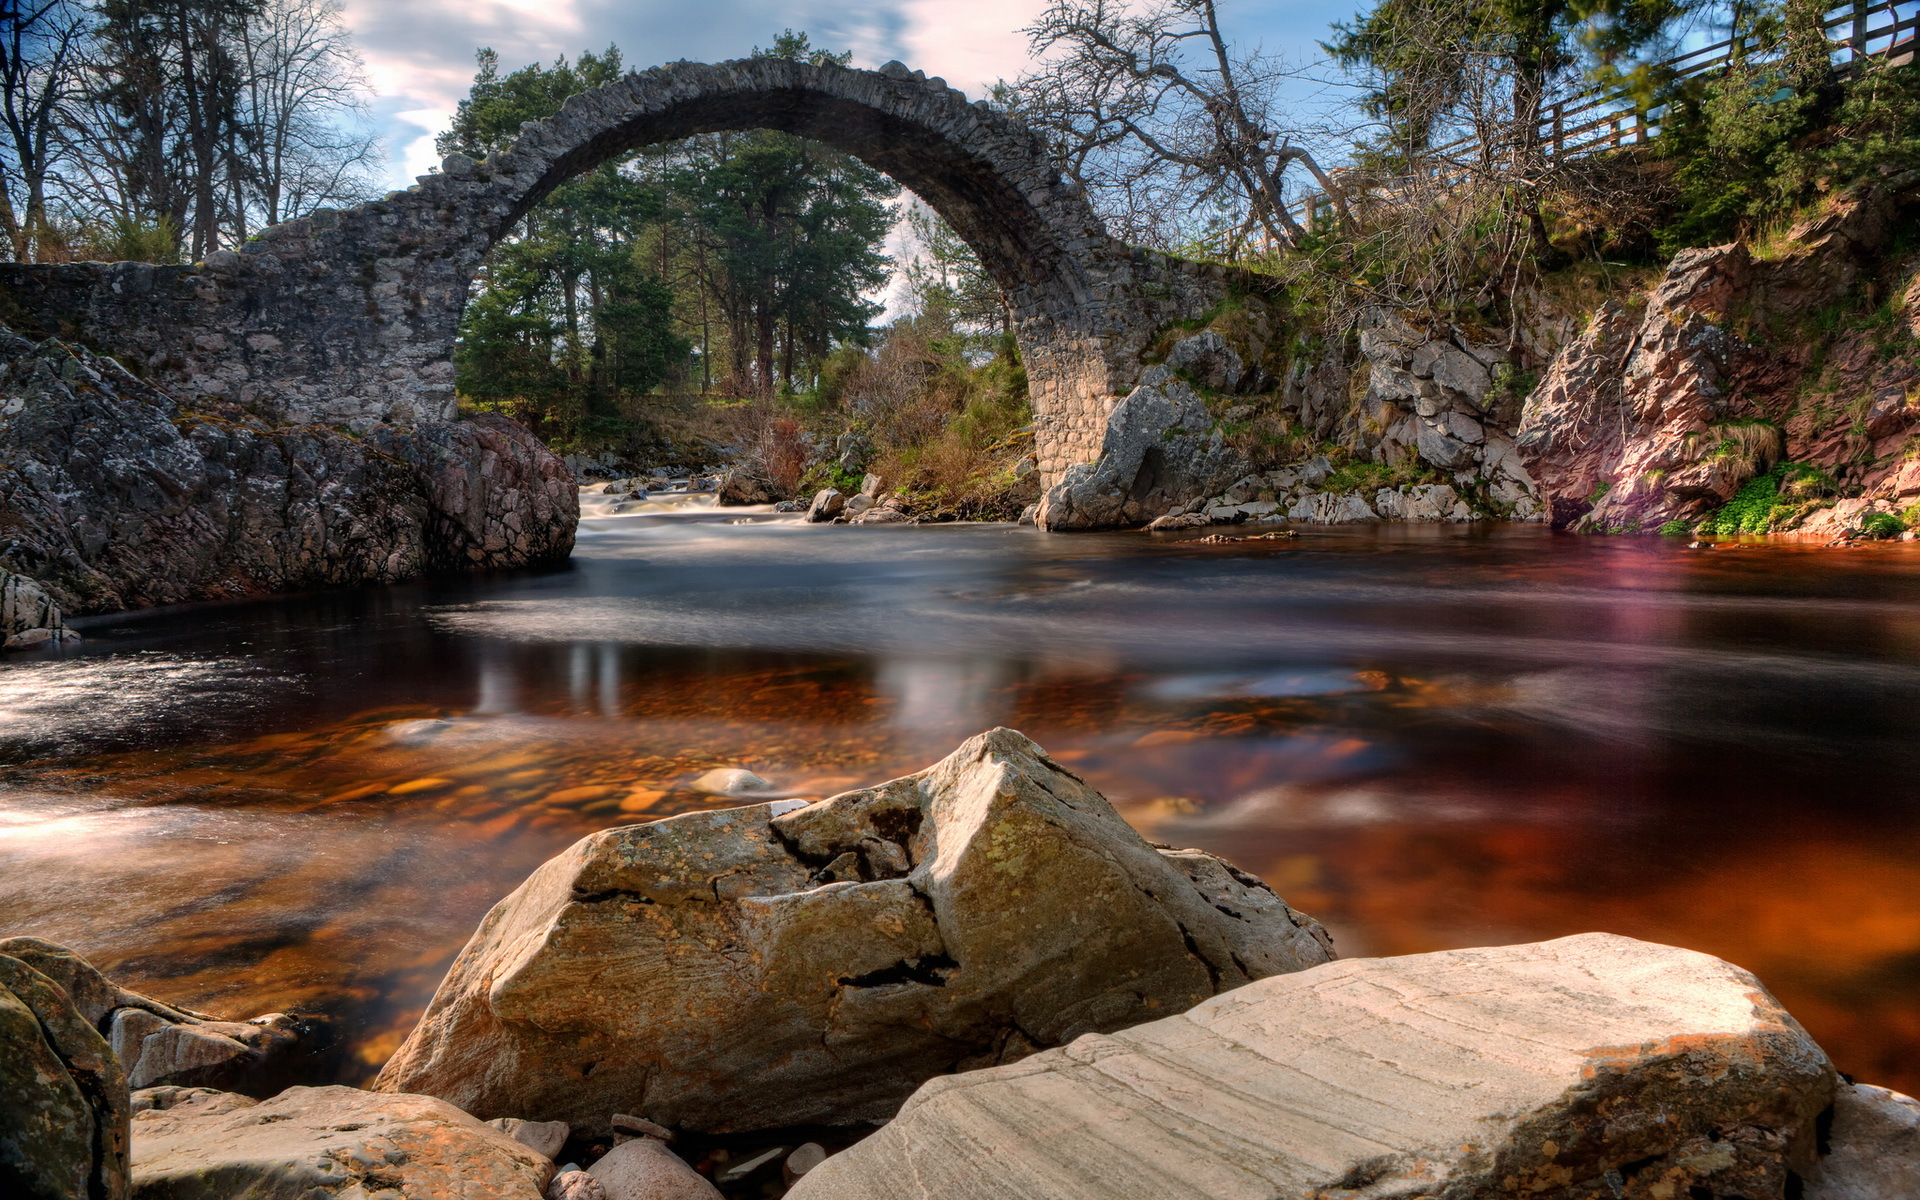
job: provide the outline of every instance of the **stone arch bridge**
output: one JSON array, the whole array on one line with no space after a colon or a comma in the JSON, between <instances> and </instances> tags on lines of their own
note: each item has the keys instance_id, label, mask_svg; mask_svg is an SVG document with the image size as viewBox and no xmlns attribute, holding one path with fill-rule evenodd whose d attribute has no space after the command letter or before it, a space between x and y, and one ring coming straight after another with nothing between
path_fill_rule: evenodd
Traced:
<instances>
[{"instance_id":1,"label":"stone arch bridge","mask_svg":"<svg viewBox=\"0 0 1920 1200\"><path fill-rule=\"evenodd\" d=\"M1077 187L1061 175L1036 135L1017 122L898 62L873 72L758 57L720 64L679 63L638 73L569 100L557 116L525 126L514 145L480 163L458 155L405 191L346 211L326 211L264 230L241 250L216 252L200 265L168 267L137 263L0 266L0 322L31 336L62 336L110 354L183 397L221 396L286 421L342 425L368 421L410 424L451 418L455 405L452 348L474 274L491 247L558 184L623 152L703 132L764 127L812 138L856 156L922 196L976 250L1011 302L1032 389L1040 470L1049 484L1070 464L1097 457L1108 411L1139 375L1141 349L1169 321L1203 312L1225 291L1226 271L1130 248L1109 236Z\"/></svg>"}]
</instances>

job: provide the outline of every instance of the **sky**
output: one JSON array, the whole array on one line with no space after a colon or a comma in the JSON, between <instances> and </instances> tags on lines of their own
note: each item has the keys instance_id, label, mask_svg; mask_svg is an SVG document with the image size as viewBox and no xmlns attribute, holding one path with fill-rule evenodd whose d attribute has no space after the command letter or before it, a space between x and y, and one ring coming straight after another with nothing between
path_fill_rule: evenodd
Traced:
<instances>
[{"instance_id":1,"label":"sky","mask_svg":"<svg viewBox=\"0 0 1920 1200\"><path fill-rule=\"evenodd\" d=\"M787 28L806 31L818 47L853 51L855 66L876 67L895 58L978 98L996 79L1016 77L1031 64L1021 32L1045 6L1045 0L653 0L345 0L345 14L377 96L374 110L390 150L387 185L401 189L438 162L432 137L445 128L473 78L475 49L488 45L499 52L504 70L617 44L630 68L641 69L677 60L714 61L745 56ZM1313 56L1331 21L1352 15L1356 0L1225 0L1222 24L1231 39L1300 60Z\"/></svg>"}]
</instances>

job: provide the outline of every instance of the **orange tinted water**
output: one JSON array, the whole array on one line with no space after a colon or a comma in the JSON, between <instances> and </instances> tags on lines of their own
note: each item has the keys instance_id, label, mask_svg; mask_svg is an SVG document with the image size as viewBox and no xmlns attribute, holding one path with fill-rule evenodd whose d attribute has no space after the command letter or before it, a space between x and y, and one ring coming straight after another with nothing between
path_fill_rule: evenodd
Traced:
<instances>
[{"instance_id":1,"label":"orange tinted water","mask_svg":"<svg viewBox=\"0 0 1920 1200\"><path fill-rule=\"evenodd\" d=\"M298 1007L335 1012L348 1038L343 1078L362 1081L397 1044L483 912L547 856L594 828L730 803L687 787L711 766L746 766L792 795L819 796L917 769L992 724L1021 728L1102 789L1145 834L1226 855L1329 924L1343 954L1404 953L1605 929L1718 953L1755 971L1857 1077L1920 1091L1920 829L1914 771L1920 727L1920 554L1907 545L1839 553L1789 546L1695 553L1662 539L1567 539L1532 530L1372 529L1312 532L1296 541L1207 546L1133 534L1057 537L1005 528L820 529L605 517L590 521L574 566L550 574L147 614L99 624L80 652L0 669L0 930L72 943L130 985L227 1016Z\"/></svg>"}]
</instances>

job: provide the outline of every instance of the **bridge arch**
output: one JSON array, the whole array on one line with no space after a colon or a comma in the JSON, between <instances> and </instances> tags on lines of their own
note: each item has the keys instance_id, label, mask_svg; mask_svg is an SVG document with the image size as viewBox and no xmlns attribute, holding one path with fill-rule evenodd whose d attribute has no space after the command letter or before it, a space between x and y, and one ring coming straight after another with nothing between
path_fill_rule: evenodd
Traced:
<instances>
[{"instance_id":1,"label":"bridge arch","mask_svg":"<svg viewBox=\"0 0 1920 1200\"><path fill-rule=\"evenodd\" d=\"M364 420L410 423L450 418L455 405L452 349L472 280L487 252L538 202L566 180L629 150L704 132L766 128L812 138L852 154L922 196L971 245L1009 298L1032 389L1041 475L1050 483L1067 464L1096 458L1107 411L1139 370L1139 351L1165 321L1203 310L1220 291L1221 278L1193 265L1130 249L1109 236L1081 193L1022 124L895 62L875 72L757 57L718 64L678 63L643 71L570 99L555 117L527 124L514 144L480 163L457 155L406 191L346 211L325 211L264 230L238 252L218 252L190 268L126 263L0 269L16 296L8 319L86 339L183 393L224 395L295 420L347 424Z\"/></svg>"}]
</instances>

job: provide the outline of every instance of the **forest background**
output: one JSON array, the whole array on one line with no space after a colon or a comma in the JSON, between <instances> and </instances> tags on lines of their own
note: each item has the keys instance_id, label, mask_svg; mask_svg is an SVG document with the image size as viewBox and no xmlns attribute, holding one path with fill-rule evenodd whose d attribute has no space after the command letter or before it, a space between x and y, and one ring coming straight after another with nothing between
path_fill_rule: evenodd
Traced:
<instances>
[{"instance_id":1,"label":"forest background","mask_svg":"<svg viewBox=\"0 0 1920 1200\"><path fill-rule=\"evenodd\" d=\"M1624 278L1685 246L1767 235L1858 179L1920 168L1920 73L1834 42L1849 9L1811 0L1385 0L1332 29L1315 62L1284 62L1240 41L1214 0L1061 0L1028 30L1040 66L988 98L1036 127L1117 235L1139 244L1250 268L1286 299L1299 348L1354 333L1359 312L1379 305L1495 328L1510 323L1513 296L1559 277ZM758 131L707 135L633 152L559 188L494 252L476 285L456 357L462 402L515 415L558 449L666 466L732 461L751 494L777 500L879 471L931 516L1008 516L1031 498L1030 414L1008 312L975 257L936 214L857 160L814 142ZM369 198L382 154L367 120L368 89L335 0L0 0L0 236L13 259L190 261L242 242L264 225ZM485 157L576 93L615 79L628 68L611 48L508 71L488 49L439 151ZM1548 114L1597 88L1651 136L1578 157L1555 155ZM1732 48L1722 69L1687 79L1662 66L1682 47L1719 41ZM1312 438L1277 414L1259 433L1273 457L1312 451ZM846 63L789 30L752 54ZM1301 115L1303 81L1341 98ZM906 315L880 325L890 280Z\"/></svg>"}]
</instances>

